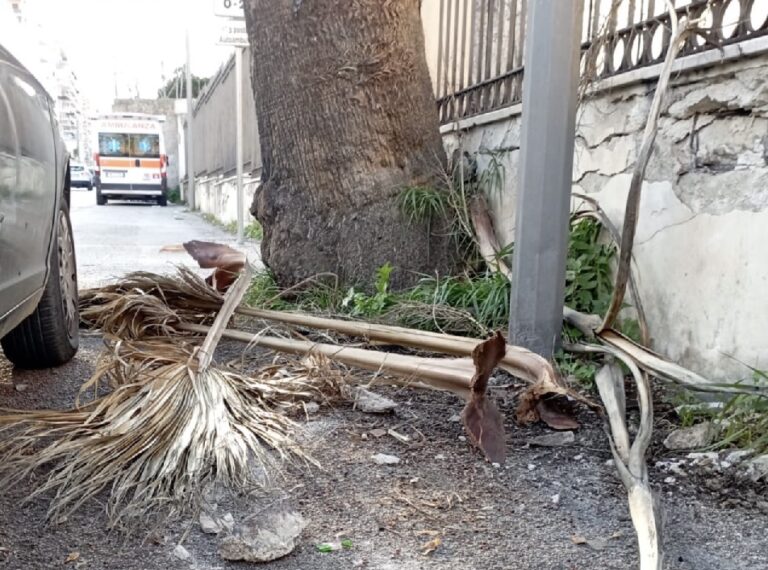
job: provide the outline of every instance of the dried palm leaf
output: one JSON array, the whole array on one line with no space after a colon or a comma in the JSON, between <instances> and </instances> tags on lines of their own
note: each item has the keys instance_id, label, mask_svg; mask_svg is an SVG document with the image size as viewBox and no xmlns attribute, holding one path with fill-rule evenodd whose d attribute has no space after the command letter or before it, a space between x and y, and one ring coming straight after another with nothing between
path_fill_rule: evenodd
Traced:
<instances>
[{"instance_id":1,"label":"dried palm leaf","mask_svg":"<svg viewBox=\"0 0 768 570\"><path fill-rule=\"evenodd\" d=\"M81 292L81 314L88 324L110 333L117 331L137 332L159 330L175 319L199 324L221 305L222 297L207 285L200 276L185 268L179 268L177 275L160 275L146 272L129 274L121 281L105 287ZM240 306L234 310L240 315L315 329L331 330L342 334L440 353L469 357L482 340L388 325L328 318L305 314L252 308ZM547 359L520 347L507 345L506 352L498 367L532 384L539 383L541 379L566 388ZM163 313L161 304L151 302L152 308L142 309L132 304L143 302L141 295L155 296L163 300L172 311ZM132 294L136 297L129 304L125 296ZM130 328L120 322L127 319L132 324ZM148 319L143 328L137 324L143 319ZM137 318L128 316L132 310Z\"/></svg>"},{"instance_id":2,"label":"dried palm leaf","mask_svg":"<svg viewBox=\"0 0 768 570\"><path fill-rule=\"evenodd\" d=\"M0 485L10 485L46 465L54 465L31 497L54 491L48 515L56 519L72 512L86 501L109 488L108 511L112 524L125 519L135 519L160 509L181 510L196 506L208 484L222 484L234 490L259 485L280 472L284 461L311 461L293 440L297 426L280 408L313 392L305 377L297 382L278 377L252 378L235 370L213 366L211 356L226 323L248 284L248 271L236 283L201 348L169 341L116 342L112 361L102 361L85 389L107 383L113 391L81 408L62 412L11 412L0 417ZM139 311L137 298L147 303L148 295L134 295L125 305ZM135 315L122 314L128 321L142 330ZM147 306L158 308L152 300Z\"/></svg>"}]
</instances>

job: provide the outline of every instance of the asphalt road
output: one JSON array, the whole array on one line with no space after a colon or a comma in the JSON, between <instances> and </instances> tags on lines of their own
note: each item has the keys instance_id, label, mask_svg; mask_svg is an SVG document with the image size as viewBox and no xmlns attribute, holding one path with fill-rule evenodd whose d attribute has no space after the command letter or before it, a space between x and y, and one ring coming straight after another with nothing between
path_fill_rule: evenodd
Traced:
<instances>
[{"instance_id":1,"label":"asphalt road","mask_svg":"<svg viewBox=\"0 0 768 570\"><path fill-rule=\"evenodd\" d=\"M149 203L129 202L111 202L105 206L96 206L95 193L79 189L72 192L71 211L77 259L79 285L81 289L98 286L132 271L172 272L175 264L195 265L185 252L160 252L164 246L175 245L194 239L224 243L246 251L252 263L259 263L257 242L249 242L243 246L238 246L233 235L207 222L198 214L189 212L186 207L170 205L164 208Z\"/></svg>"}]
</instances>

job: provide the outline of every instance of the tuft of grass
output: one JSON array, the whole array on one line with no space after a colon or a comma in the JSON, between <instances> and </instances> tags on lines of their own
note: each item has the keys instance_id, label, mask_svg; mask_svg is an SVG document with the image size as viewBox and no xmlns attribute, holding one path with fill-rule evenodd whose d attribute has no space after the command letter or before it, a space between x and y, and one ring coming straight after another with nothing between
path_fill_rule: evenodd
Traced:
<instances>
[{"instance_id":1,"label":"tuft of grass","mask_svg":"<svg viewBox=\"0 0 768 570\"><path fill-rule=\"evenodd\" d=\"M687 427L703 422L708 421L719 427L719 435L716 441L712 444L711 449L725 449L729 448L750 449L759 455L768 452L768 398L762 395L738 394L722 402L704 402L686 391L673 398L681 425ZM751 368L753 383L768 385L768 371Z\"/></svg>"},{"instance_id":2,"label":"tuft of grass","mask_svg":"<svg viewBox=\"0 0 768 570\"><path fill-rule=\"evenodd\" d=\"M222 229L233 235L237 235L237 222L235 221L224 223L211 214L207 213L202 213L201 216L205 221ZM259 241L263 238L263 229L259 222L254 220L244 227L244 236L247 238Z\"/></svg>"},{"instance_id":3,"label":"tuft of grass","mask_svg":"<svg viewBox=\"0 0 768 570\"><path fill-rule=\"evenodd\" d=\"M425 186L408 186L398 195L398 205L402 213L407 216L411 223L418 222L430 221L436 217L443 216L447 213L447 197L445 193L433 187Z\"/></svg>"},{"instance_id":4,"label":"tuft of grass","mask_svg":"<svg viewBox=\"0 0 768 570\"><path fill-rule=\"evenodd\" d=\"M424 278L415 288L405 294L405 298L409 301L432 305L449 307L467 312L487 330L507 328L509 315L510 283L504 275L488 271L479 275L466 274L461 276ZM446 329L451 327L446 323Z\"/></svg>"}]
</instances>

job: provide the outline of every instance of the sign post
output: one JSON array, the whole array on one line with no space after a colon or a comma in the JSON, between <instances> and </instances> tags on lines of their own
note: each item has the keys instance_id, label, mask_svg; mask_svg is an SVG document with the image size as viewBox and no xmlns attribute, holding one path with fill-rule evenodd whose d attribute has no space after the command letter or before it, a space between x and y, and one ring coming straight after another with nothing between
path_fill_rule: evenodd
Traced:
<instances>
[{"instance_id":1,"label":"sign post","mask_svg":"<svg viewBox=\"0 0 768 570\"><path fill-rule=\"evenodd\" d=\"M187 112L187 127L186 140L187 144L186 155L186 166L188 187L186 192L188 205L191 210L195 210L195 176L194 153L193 117L194 111L193 107L192 84L190 60L190 36L188 28L186 34L186 90Z\"/></svg>"},{"instance_id":2,"label":"sign post","mask_svg":"<svg viewBox=\"0 0 768 570\"><path fill-rule=\"evenodd\" d=\"M235 85L236 129L236 169L237 243L243 243L244 237L244 199L243 176L243 118L242 63L244 48L249 47L244 18L244 0L214 0L214 15L224 20L217 43L221 45L233 46L235 50Z\"/></svg>"},{"instance_id":3,"label":"sign post","mask_svg":"<svg viewBox=\"0 0 768 570\"><path fill-rule=\"evenodd\" d=\"M235 47L236 119L236 166L237 188L237 243L243 243L244 235L244 199L243 176L243 119L242 74L242 56L244 49L240 47Z\"/></svg>"}]
</instances>

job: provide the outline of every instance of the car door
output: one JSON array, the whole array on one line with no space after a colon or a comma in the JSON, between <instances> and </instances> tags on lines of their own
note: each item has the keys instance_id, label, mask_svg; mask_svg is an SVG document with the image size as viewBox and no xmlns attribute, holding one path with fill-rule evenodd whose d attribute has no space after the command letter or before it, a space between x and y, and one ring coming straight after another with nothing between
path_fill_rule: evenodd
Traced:
<instances>
[{"instance_id":1,"label":"car door","mask_svg":"<svg viewBox=\"0 0 768 570\"><path fill-rule=\"evenodd\" d=\"M3 219L0 228L0 311L0 316L32 295L44 286L49 246L52 233L57 188L56 155L49 96L36 80L0 45L0 85L3 91L2 102L5 114L0 125L0 138L3 148L3 178L0 197L0 215Z\"/></svg>"},{"instance_id":2,"label":"car door","mask_svg":"<svg viewBox=\"0 0 768 570\"><path fill-rule=\"evenodd\" d=\"M10 245L5 243L11 234L10 228L16 217L15 202L10 195L18 185L19 172L18 165L20 151L16 125L13 116L9 99L3 87L4 77L2 69L0 69L0 318L10 311L15 305L7 290L12 282L11 277L17 269L12 264L16 257L10 254Z\"/></svg>"}]
</instances>

